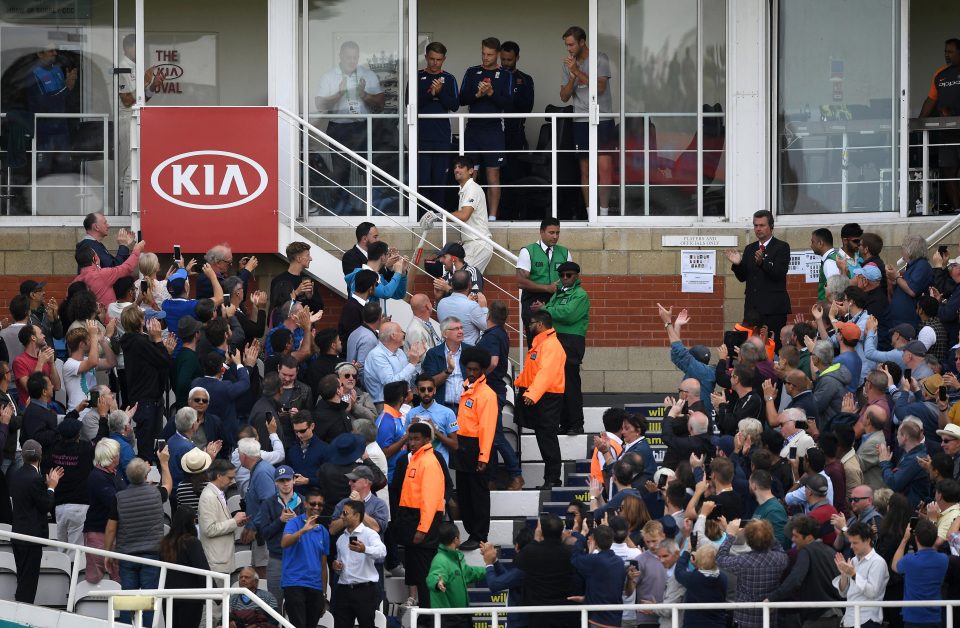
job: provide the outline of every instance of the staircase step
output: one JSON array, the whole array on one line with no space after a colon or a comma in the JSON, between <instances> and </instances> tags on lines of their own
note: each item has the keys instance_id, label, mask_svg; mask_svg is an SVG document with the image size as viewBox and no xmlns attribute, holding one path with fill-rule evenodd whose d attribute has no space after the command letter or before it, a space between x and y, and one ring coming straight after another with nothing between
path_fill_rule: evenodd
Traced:
<instances>
[{"instance_id":1,"label":"staircase step","mask_svg":"<svg viewBox=\"0 0 960 628\"><path fill-rule=\"evenodd\" d=\"M558 502L569 503L570 500L576 499L585 502L589 502L590 497L588 487L583 485L577 486L568 486L551 488L549 497L547 501L552 502Z\"/></svg>"},{"instance_id":2,"label":"staircase step","mask_svg":"<svg viewBox=\"0 0 960 628\"><path fill-rule=\"evenodd\" d=\"M518 491L491 491L491 518L521 518L537 512L542 494L538 490L525 490ZM512 534L507 543L512 543Z\"/></svg>"},{"instance_id":3,"label":"staircase step","mask_svg":"<svg viewBox=\"0 0 960 628\"><path fill-rule=\"evenodd\" d=\"M558 437L562 460L575 460L589 457L592 450L592 435L582 435L570 436L564 435ZM535 435L524 433L521 438L522 453L522 461L542 461L542 457L538 448Z\"/></svg>"},{"instance_id":4,"label":"staircase step","mask_svg":"<svg viewBox=\"0 0 960 628\"><path fill-rule=\"evenodd\" d=\"M585 487L589 486L590 477L591 477L589 472L585 473L568 473L564 479L564 485L570 487L580 486Z\"/></svg>"}]
</instances>

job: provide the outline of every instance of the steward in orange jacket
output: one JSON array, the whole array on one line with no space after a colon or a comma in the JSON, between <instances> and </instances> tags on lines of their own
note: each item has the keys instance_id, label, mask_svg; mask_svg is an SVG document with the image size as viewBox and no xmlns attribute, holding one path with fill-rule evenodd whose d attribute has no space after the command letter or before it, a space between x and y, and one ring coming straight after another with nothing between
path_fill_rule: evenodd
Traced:
<instances>
[{"instance_id":1,"label":"steward in orange jacket","mask_svg":"<svg viewBox=\"0 0 960 628\"><path fill-rule=\"evenodd\" d=\"M527 354L522 372L515 381L522 403L516 404L521 424L534 429L537 442L544 464L544 488L561 485L561 454L557 434L563 408L563 393L565 389L565 377L564 370L566 355L552 326L552 317L549 312L541 309L532 314L528 332L535 338Z\"/></svg>"},{"instance_id":2,"label":"steward in orange jacket","mask_svg":"<svg viewBox=\"0 0 960 628\"><path fill-rule=\"evenodd\" d=\"M460 547L464 552L479 548L479 542L486 542L489 531L490 507L490 492L485 472L490 459L499 410L497 396L487 383L484 374L490 363L490 355L484 348L470 347L464 349L461 357L466 379L458 410L458 448L451 456L451 467L457 471L457 502L460 507L461 517L469 537Z\"/></svg>"}]
</instances>

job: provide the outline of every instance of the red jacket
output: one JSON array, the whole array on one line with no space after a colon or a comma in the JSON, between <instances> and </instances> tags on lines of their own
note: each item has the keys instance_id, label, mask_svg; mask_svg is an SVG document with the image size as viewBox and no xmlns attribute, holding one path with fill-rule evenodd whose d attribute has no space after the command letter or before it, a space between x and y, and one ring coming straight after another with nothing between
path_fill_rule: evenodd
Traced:
<instances>
[{"instance_id":1,"label":"red jacket","mask_svg":"<svg viewBox=\"0 0 960 628\"><path fill-rule=\"evenodd\" d=\"M85 283L88 289L96 293L97 301L106 307L118 300L113 290L113 285L119 278L131 275L138 264L139 253L133 252L120 266L109 268L101 268L95 265L91 265L82 269L72 283L81 282Z\"/></svg>"}]
</instances>

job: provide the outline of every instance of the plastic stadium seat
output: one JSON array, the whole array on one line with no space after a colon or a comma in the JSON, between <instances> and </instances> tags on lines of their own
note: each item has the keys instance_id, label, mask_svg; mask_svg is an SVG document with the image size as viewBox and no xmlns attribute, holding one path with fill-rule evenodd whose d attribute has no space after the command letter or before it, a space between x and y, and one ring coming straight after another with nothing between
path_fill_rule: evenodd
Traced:
<instances>
[{"instance_id":1,"label":"plastic stadium seat","mask_svg":"<svg viewBox=\"0 0 960 628\"><path fill-rule=\"evenodd\" d=\"M105 620L108 620L108 602L107 598L94 598L88 597L91 593L99 591L117 591L122 589L120 583L108 579L104 579L93 585L82 578L77 585L76 592L76 602L74 612L79 615Z\"/></svg>"},{"instance_id":2,"label":"plastic stadium seat","mask_svg":"<svg viewBox=\"0 0 960 628\"><path fill-rule=\"evenodd\" d=\"M40 574L35 603L37 605L56 607L66 607L72 574L71 570L72 562L70 556L55 550L46 550L42 553Z\"/></svg>"}]
</instances>

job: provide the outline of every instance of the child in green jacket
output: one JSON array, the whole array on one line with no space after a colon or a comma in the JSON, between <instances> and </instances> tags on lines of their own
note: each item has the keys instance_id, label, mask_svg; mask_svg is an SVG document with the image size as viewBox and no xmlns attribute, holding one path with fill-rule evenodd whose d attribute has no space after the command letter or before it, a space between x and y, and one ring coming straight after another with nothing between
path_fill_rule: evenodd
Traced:
<instances>
[{"instance_id":1,"label":"child in green jacket","mask_svg":"<svg viewBox=\"0 0 960 628\"><path fill-rule=\"evenodd\" d=\"M457 526L450 522L442 522L438 528L439 549L432 561L426 581L430 594L430 604L432 608L468 608L469 604L467 585L474 582L484 581L486 572L484 568L467 565L463 554L458 548L461 542ZM472 626L472 618L470 614L442 616L441 625L445 628Z\"/></svg>"}]
</instances>

